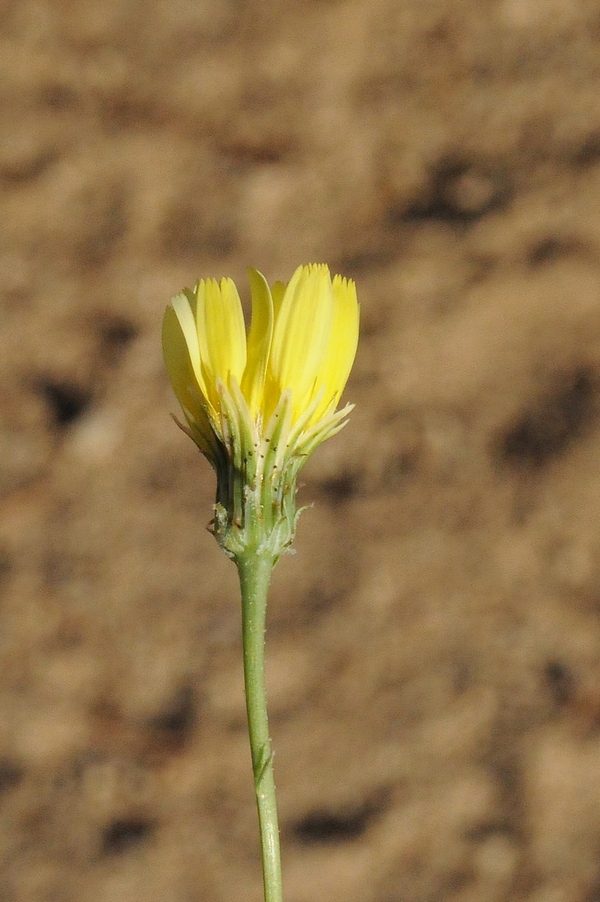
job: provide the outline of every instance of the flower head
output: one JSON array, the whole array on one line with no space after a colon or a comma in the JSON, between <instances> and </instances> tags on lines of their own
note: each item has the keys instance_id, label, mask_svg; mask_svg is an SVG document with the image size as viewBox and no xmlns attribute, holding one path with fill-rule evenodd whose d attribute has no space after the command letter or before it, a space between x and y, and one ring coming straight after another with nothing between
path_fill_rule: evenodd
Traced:
<instances>
[{"instance_id":1,"label":"flower head","mask_svg":"<svg viewBox=\"0 0 600 902\"><path fill-rule=\"evenodd\" d=\"M251 520L260 519L263 536L277 531L288 495L294 497L297 472L316 446L342 428L352 405L336 410L354 360L358 338L359 311L354 282L336 275L332 280L327 265L299 266L288 284L276 283L270 288L261 273L250 269L252 308L250 330L246 333L241 302L232 279L203 280L173 298L166 311L163 326L163 349L169 378L186 417L185 429L216 470L218 482L215 533L223 545L221 533L226 532L229 546L233 527L244 532L243 541L248 541L249 499L255 499ZM288 531L287 545L293 536L293 526Z\"/></svg>"}]
</instances>

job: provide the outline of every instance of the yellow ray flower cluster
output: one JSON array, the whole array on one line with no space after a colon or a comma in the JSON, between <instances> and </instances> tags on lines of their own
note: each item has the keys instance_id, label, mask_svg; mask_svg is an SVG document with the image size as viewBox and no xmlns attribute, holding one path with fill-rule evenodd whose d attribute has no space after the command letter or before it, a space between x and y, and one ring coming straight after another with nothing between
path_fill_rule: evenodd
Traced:
<instances>
[{"instance_id":1,"label":"yellow ray flower cluster","mask_svg":"<svg viewBox=\"0 0 600 902\"><path fill-rule=\"evenodd\" d=\"M271 288L259 271L250 270L252 309L250 329L247 335L239 295L232 279L200 281L193 290L187 289L173 298L166 311L163 326L163 351L170 380L188 423L185 429L218 472L217 506L227 509L229 525L244 521L249 490L260 493L260 504L282 505L284 492L295 494L295 477L302 464L320 443L343 427L352 405L336 410L354 360L358 340L359 312L354 282L337 275L332 279L326 265L299 266L288 284L276 283ZM267 511L266 521L273 519Z\"/></svg>"}]
</instances>

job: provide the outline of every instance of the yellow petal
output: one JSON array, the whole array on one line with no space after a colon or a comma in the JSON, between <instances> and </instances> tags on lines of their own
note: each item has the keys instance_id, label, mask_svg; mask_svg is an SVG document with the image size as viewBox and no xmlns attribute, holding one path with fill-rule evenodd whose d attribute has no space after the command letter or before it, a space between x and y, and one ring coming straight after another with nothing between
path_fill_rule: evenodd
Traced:
<instances>
[{"instance_id":1,"label":"yellow petal","mask_svg":"<svg viewBox=\"0 0 600 902\"><path fill-rule=\"evenodd\" d=\"M193 350L191 353L188 337L182 326L180 318L174 306L170 305L166 309L163 321L162 336L163 354L168 375L174 392L185 414L189 424L194 428L198 435L198 444L206 455L212 459L214 442L212 436L213 430L204 405L204 401L193 364ZM183 304L176 302L180 312L184 309ZM187 300L184 296L183 300L187 305ZM183 320L187 321L184 313Z\"/></svg>"},{"instance_id":2,"label":"yellow petal","mask_svg":"<svg viewBox=\"0 0 600 902\"><path fill-rule=\"evenodd\" d=\"M274 316L276 321L284 296L288 284L281 281L276 281L271 288L271 292L274 309Z\"/></svg>"},{"instance_id":3,"label":"yellow petal","mask_svg":"<svg viewBox=\"0 0 600 902\"><path fill-rule=\"evenodd\" d=\"M333 316L328 345L324 355L320 379L324 388L323 397L310 422L317 422L326 411L334 409L342 394L351 370L357 349L359 330L359 306L357 300L355 283L336 274L333 280L332 288L333 296Z\"/></svg>"},{"instance_id":4,"label":"yellow petal","mask_svg":"<svg viewBox=\"0 0 600 902\"><path fill-rule=\"evenodd\" d=\"M331 282L328 267L324 265L310 265L297 268L285 291L275 324L271 353L270 366L273 382L279 387L279 394L287 389L291 390L294 421L315 395L315 385L329 340L332 317L333 299Z\"/></svg>"},{"instance_id":5,"label":"yellow petal","mask_svg":"<svg viewBox=\"0 0 600 902\"><path fill-rule=\"evenodd\" d=\"M273 302L270 289L263 275L255 269L250 269L249 273L252 301L252 310L251 323L247 341L247 362L241 384L242 393L247 402L253 417L256 418L258 412L261 408L267 367L272 339L274 316Z\"/></svg>"},{"instance_id":6,"label":"yellow petal","mask_svg":"<svg viewBox=\"0 0 600 902\"><path fill-rule=\"evenodd\" d=\"M172 309L175 314L187 346L189 358L198 382L202 387L201 364L200 351L194 314L187 293L183 292L172 298L167 311ZM169 335L173 335L172 317L165 317L164 325L168 325ZM163 349L165 335L163 329Z\"/></svg>"},{"instance_id":7,"label":"yellow petal","mask_svg":"<svg viewBox=\"0 0 600 902\"><path fill-rule=\"evenodd\" d=\"M232 373L240 383L246 363L246 335L241 302L235 285L231 279L222 279L220 285L215 279L199 282L196 294L197 298L196 324L201 361L204 366L211 399L217 408L216 382L220 379L227 386Z\"/></svg>"}]
</instances>

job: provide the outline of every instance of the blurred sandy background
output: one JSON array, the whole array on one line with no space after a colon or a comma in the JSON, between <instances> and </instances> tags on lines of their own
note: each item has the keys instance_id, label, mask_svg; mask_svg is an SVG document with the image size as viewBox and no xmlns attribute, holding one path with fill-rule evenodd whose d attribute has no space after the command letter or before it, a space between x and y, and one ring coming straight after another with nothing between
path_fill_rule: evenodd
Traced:
<instances>
[{"instance_id":1,"label":"blurred sandy background","mask_svg":"<svg viewBox=\"0 0 600 902\"><path fill-rule=\"evenodd\" d=\"M0 657L0 902L260 902L261 880L242 691L236 573L206 530L215 486L210 468L168 418L176 409L159 356L160 319L168 297L200 276L232 275L247 298L246 265L286 280L299 262L320 261L357 280L363 311L362 343L346 397L358 405L347 430L319 450L304 474L297 553L279 563L270 608L269 679L288 902L599 902L600 890L600 6L599 0L145 0L4 0L0 6Z\"/></svg>"}]
</instances>

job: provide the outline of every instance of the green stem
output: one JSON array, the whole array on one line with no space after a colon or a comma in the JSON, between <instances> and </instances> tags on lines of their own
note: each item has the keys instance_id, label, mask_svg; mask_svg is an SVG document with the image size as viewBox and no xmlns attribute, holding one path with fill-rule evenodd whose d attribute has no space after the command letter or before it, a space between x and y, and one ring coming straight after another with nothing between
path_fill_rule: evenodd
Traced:
<instances>
[{"instance_id":1,"label":"green stem","mask_svg":"<svg viewBox=\"0 0 600 902\"><path fill-rule=\"evenodd\" d=\"M268 589L274 561L271 556L249 551L236 561L240 579L242 602L242 626L244 671L249 735L260 832L265 902L282 902L283 897L277 808L270 737L268 723L265 678L265 627Z\"/></svg>"}]
</instances>

